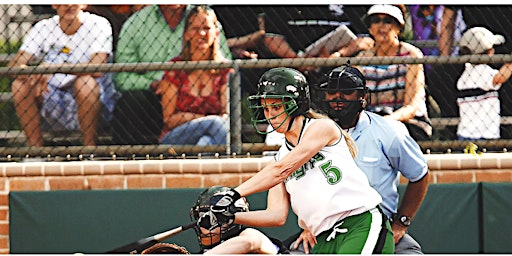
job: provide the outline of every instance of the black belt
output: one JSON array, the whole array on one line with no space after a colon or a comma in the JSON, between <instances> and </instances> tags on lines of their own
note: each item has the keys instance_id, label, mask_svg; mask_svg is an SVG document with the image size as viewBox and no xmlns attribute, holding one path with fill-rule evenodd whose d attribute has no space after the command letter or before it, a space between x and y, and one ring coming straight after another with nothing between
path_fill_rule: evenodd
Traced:
<instances>
[{"instance_id":1,"label":"black belt","mask_svg":"<svg viewBox=\"0 0 512 256\"><path fill-rule=\"evenodd\" d=\"M457 98L461 98L479 96L484 95L487 93L491 92L495 92L496 90L485 91L485 90L480 89L476 88L478 89L469 89L459 90L456 94Z\"/></svg>"},{"instance_id":2,"label":"black belt","mask_svg":"<svg viewBox=\"0 0 512 256\"><path fill-rule=\"evenodd\" d=\"M386 223L388 220L387 216L385 215L380 207L380 206L375 207L378 209L381 214L382 219L381 230L378 238L377 243L374 249L373 254L381 254L385 244L388 230Z\"/></svg>"}]
</instances>

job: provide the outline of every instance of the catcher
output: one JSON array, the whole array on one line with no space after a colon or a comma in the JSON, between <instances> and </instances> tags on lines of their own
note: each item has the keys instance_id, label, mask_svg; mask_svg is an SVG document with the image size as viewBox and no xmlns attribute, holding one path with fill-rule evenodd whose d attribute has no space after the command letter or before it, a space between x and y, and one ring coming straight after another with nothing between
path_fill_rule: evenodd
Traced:
<instances>
[{"instance_id":1,"label":"catcher","mask_svg":"<svg viewBox=\"0 0 512 256\"><path fill-rule=\"evenodd\" d=\"M244 254L248 253L263 254L288 254L289 252L278 239L272 238L267 236L259 230L238 224L224 224L212 225L214 217L210 215L210 207L211 209L210 199L213 195L230 191L230 187L214 186L205 190L199 195L197 200L190 211L190 218L198 224L194 227L201 250L199 253L210 254ZM249 204L243 196L235 202L234 206L237 212L249 212Z\"/></svg>"}]
</instances>

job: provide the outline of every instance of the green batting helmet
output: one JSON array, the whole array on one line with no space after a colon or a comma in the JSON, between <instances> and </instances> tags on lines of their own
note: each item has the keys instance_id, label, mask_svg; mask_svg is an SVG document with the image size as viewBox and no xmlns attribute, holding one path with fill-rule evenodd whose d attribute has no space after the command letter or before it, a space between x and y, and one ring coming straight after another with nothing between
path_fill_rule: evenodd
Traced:
<instances>
[{"instance_id":1,"label":"green batting helmet","mask_svg":"<svg viewBox=\"0 0 512 256\"><path fill-rule=\"evenodd\" d=\"M263 123L269 123L269 119L264 117L263 112L262 100L269 99L281 99L284 107L284 113L287 113L287 117L294 117L305 114L310 108L310 90L309 85L305 77L300 71L291 68L281 67L268 70L264 73L259 80L257 87L258 87L258 93L248 97L248 102L249 108L252 112L251 121L257 132L264 134L269 133L259 131L256 124ZM287 120L285 119L281 125Z\"/></svg>"}]
</instances>

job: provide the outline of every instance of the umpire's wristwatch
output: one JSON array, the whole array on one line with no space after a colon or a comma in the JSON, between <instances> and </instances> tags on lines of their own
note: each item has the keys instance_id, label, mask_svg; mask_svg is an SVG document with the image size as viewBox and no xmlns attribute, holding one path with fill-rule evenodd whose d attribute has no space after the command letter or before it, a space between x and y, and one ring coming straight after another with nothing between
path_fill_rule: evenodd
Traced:
<instances>
[{"instance_id":1,"label":"umpire's wristwatch","mask_svg":"<svg viewBox=\"0 0 512 256\"><path fill-rule=\"evenodd\" d=\"M393 222L397 222L406 227L410 226L411 222L411 218L409 216L394 214L392 220Z\"/></svg>"}]
</instances>

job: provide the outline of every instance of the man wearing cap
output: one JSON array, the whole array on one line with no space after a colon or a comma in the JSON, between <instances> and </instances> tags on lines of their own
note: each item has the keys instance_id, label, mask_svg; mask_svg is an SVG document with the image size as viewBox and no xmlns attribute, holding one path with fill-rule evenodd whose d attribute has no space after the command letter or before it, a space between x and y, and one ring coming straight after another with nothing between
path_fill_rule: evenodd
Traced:
<instances>
[{"instance_id":1,"label":"man wearing cap","mask_svg":"<svg viewBox=\"0 0 512 256\"><path fill-rule=\"evenodd\" d=\"M377 114L363 110L367 103L368 91L365 78L359 70L346 64L346 65L333 69L327 76L327 81L312 89L314 103L318 109L323 111L352 136L360 150L355 160L357 164L367 175L371 186L379 192L384 201L380 204L381 209L392 221L392 228L395 240L395 254L422 254L421 246L407 233L407 229L411 223L427 192L429 181L429 170L425 159L418 144L412 139L403 123L395 120L387 119ZM315 238L306 233L287 239L295 241L291 248L296 251L298 246L309 247L317 243ZM408 180L408 184L401 201L400 207L398 207L399 198L398 187L400 174ZM310 248L300 248L307 252Z\"/></svg>"},{"instance_id":2,"label":"man wearing cap","mask_svg":"<svg viewBox=\"0 0 512 256\"><path fill-rule=\"evenodd\" d=\"M457 83L458 94L457 95L457 103L459 107L460 120L457 130L457 137L461 140L496 139L500 138L500 101L498 91L503 83L509 79L512 73L512 63L508 63L504 65L498 70L486 64L479 64L465 63L465 68ZM501 35L495 34L483 27L473 27L463 34L459 43L460 48L459 55L466 55L479 54L492 56L495 52L494 45L499 45L505 43L505 38Z\"/></svg>"}]
</instances>

